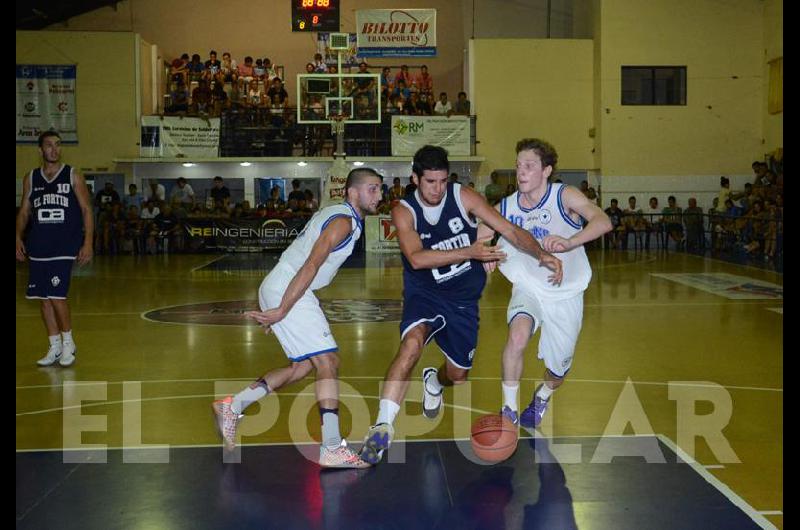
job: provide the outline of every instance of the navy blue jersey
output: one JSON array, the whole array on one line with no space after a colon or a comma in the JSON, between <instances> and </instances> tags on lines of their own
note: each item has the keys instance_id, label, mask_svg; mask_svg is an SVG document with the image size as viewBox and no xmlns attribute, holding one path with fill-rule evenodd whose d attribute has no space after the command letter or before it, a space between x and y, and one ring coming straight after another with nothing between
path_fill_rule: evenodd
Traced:
<instances>
[{"instance_id":1,"label":"navy blue jersey","mask_svg":"<svg viewBox=\"0 0 800 530\"><path fill-rule=\"evenodd\" d=\"M73 188L72 177L72 168L68 165L64 165L57 175L49 182L44 176L40 168L33 170L30 176L30 193L28 200L31 206L30 227L26 244L27 252L30 259L75 259L83 242L83 227L82 212Z\"/></svg>"},{"instance_id":2,"label":"navy blue jersey","mask_svg":"<svg viewBox=\"0 0 800 530\"><path fill-rule=\"evenodd\" d=\"M461 186L457 183L448 183L446 195L439 206L434 207L424 206L420 203L418 191L407 195L399 203L410 210L414 219L414 226L425 249L446 250L468 247L477 240L477 222L465 210L460 200ZM480 261L471 260L433 269L422 269L414 270L403 254L404 276L404 295L416 289L437 292L451 300L476 300L480 298L486 279L486 274Z\"/></svg>"}]
</instances>

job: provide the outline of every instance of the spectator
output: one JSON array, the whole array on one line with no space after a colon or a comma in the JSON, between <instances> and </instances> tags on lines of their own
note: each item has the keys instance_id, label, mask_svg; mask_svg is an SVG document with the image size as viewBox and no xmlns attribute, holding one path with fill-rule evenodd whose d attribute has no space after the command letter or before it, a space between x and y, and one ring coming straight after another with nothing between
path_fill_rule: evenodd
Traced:
<instances>
[{"instance_id":1,"label":"spectator","mask_svg":"<svg viewBox=\"0 0 800 530\"><path fill-rule=\"evenodd\" d=\"M324 60L320 53L316 53L314 56L314 60L313 64L315 73L323 73L323 74L327 72L327 65Z\"/></svg>"},{"instance_id":2,"label":"spectator","mask_svg":"<svg viewBox=\"0 0 800 530\"><path fill-rule=\"evenodd\" d=\"M278 213L286 209L286 205L285 201L281 197L281 189L276 185L271 188L270 198L265 204L267 216L273 216Z\"/></svg>"},{"instance_id":3,"label":"spectator","mask_svg":"<svg viewBox=\"0 0 800 530\"><path fill-rule=\"evenodd\" d=\"M697 204L696 198L693 197L688 199L688 206L683 212L683 220L686 231L686 247L688 251L702 250L705 246L705 239L703 229L703 210Z\"/></svg>"},{"instance_id":4,"label":"spectator","mask_svg":"<svg viewBox=\"0 0 800 530\"><path fill-rule=\"evenodd\" d=\"M237 85L238 73L238 66L235 60L231 58L231 54L228 52L223 52L220 68L220 73L222 74L224 83L229 83L233 86Z\"/></svg>"},{"instance_id":5,"label":"spectator","mask_svg":"<svg viewBox=\"0 0 800 530\"><path fill-rule=\"evenodd\" d=\"M184 177L179 177L175 186L172 190L170 196L170 202L173 203L178 202L182 206L188 210L190 210L195 201L195 194L191 186Z\"/></svg>"},{"instance_id":6,"label":"spectator","mask_svg":"<svg viewBox=\"0 0 800 530\"><path fill-rule=\"evenodd\" d=\"M143 234L147 234L150 232L154 218L161 214L160 209L153 200L145 202L145 207L141 211L140 215L140 219L143 221L142 226Z\"/></svg>"},{"instance_id":7,"label":"spectator","mask_svg":"<svg viewBox=\"0 0 800 530\"><path fill-rule=\"evenodd\" d=\"M650 242L651 234L655 234L656 239L661 243L658 244L665 244L664 237L664 233L663 210L659 206L657 197L649 197L648 206L644 211L644 218L646 222L647 230L646 243L646 247L650 249Z\"/></svg>"},{"instance_id":8,"label":"spectator","mask_svg":"<svg viewBox=\"0 0 800 530\"><path fill-rule=\"evenodd\" d=\"M509 196L513 194L516 190L516 185L513 183L509 182L506 187L504 196Z\"/></svg>"},{"instance_id":9,"label":"spectator","mask_svg":"<svg viewBox=\"0 0 800 530\"><path fill-rule=\"evenodd\" d=\"M205 68L204 63L201 62L201 58L199 54L193 54L190 62L186 66L188 71L189 79L189 86L191 87L193 83L198 83L204 76Z\"/></svg>"},{"instance_id":10,"label":"spectator","mask_svg":"<svg viewBox=\"0 0 800 530\"><path fill-rule=\"evenodd\" d=\"M662 209L663 218L666 234L675 242L676 248L682 247L684 242L683 226L682 221L682 209L677 206L675 196L668 196L668 206Z\"/></svg>"},{"instance_id":11,"label":"spectator","mask_svg":"<svg viewBox=\"0 0 800 530\"><path fill-rule=\"evenodd\" d=\"M211 92L211 100L212 110L211 112L213 116L220 116L223 110L230 108L230 101L222 83L220 82L216 82Z\"/></svg>"},{"instance_id":12,"label":"spectator","mask_svg":"<svg viewBox=\"0 0 800 530\"><path fill-rule=\"evenodd\" d=\"M405 190L405 194L407 195L415 192L417 188L416 184L414 184L413 179L410 179L409 184L406 185Z\"/></svg>"},{"instance_id":13,"label":"spectator","mask_svg":"<svg viewBox=\"0 0 800 530\"><path fill-rule=\"evenodd\" d=\"M267 92L267 96L270 101L274 101L275 96L278 95L279 101L282 105L288 105L288 93L285 89L281 80L279 77L275 77L272 81L272 85Z\"/></svg>"},{"instance_id":14,"label":"spectator","mask_svg":"<svg viewBox=\"0 0 800 530\"><path fill-rule=\"evenodd\" d=\"M448 116L452 114L452 104L448 101L446 92L441 92L439 96L439 101L437 101L434 110L434 114L439 115L446 115Z\"/></svg>"},{"instance_id":15,"label":"spectator","mask_svg":"<svg viewBox=\"0 0 800 530\"><path fill-rule=\"evenodd\" d=\"M143 222L140 217L139 210L135 205L131 204L128 208L124 225L123 242L123 250L137 255L142 253L142 228Z\"/></svg>"},{"instance_id":16,"label":"spectator","mask_svg":"<svg viewBox=\"0 0 800 530\"><path fill-rule=\"evenodd\" d=\"M170 205L165 204L161 212L154 218L150 228L147 244L147 249L149 253L155 253L159 247L166 253L169 247L163 245L166 243L178 250L181 248L180 227L178 220L175 216Z\"/></svg>"},{"instance_id":17,"label":"spectator","mask_svg":"<svg viewBox=\"0 0 800 530\"><path fill-rule=\"evenodd\" d=\"M172 61L170 68L170 78L174 87L178 85L182 85L187 88L189 84L188 70L187 65L189 61L189 57L188 54L183 54L181 58L177 58Z\"/></svg>"},{"instance_id":18,"label":"spectator","mask_svg":"<svg viewBox=\"0 0 800 530\"><path fill-rule=\"evenodd\" d=\"M421 93L419 96L417 106L420 115L431 115L433 114L430 101L429 100L429 95L426 93Z\"/></svg>"},{"instance_id":19,"label":"spectator","mask_svg":"<svg viewBox=\"0 0 800 530\"><path fill-rule=\"evenodd\" d=\"M412 79L409 70L408 66L404 64L405 65L401 65L400 71L395 77L395 83L398 84L402 81L406 87L410 87L412 83Z\"/></svg>"},{"instance_id":20,"label":"spectator","mask_svg":"<svg viewBox=\"0 0 800 530\"><path fill-rule=\"evenodd\" d=\"M503 197L503 190L502 186L498 183L499 177L498 172L494 171L490 174L491 183L487 185L484 191L485 197L490 204L493 205L497 204Z\"/></svg>"},{"instance_id":21,"label":"spectator","mask_svg":"<svg viewBox=\"0 0 800 530\"><path fill-rule=\"evenodd\" d=\"M98 211L105 210L110 210L111 204L120 202L120 197L118 193L114 188L114 184L110 181L106 181L103 189L98 192L95 197L95 206Z\"/></svg>"},{"instance_id":22,"label":"spectator","mask_svg":"<svg viewBox=\"0 0 800 530\"><path fill-rule=\"evenodd\" d=\"M214 49L209 52L209 60L206 61L204 65L205 73L207 81L210 83L216 79L221 70L222 64L217 58L217 53Z\"/></svg>"},{"instance_id":23,"label":"spectator","mask_svg":"<svg viewBox=\"0 0 800 530\"><path fill-rule=\"evenodd\" d=\"M127 212L131 205L137 207L137 212L141 209L144 199L141 193L138 193L136 184L131 183L129 186L129 193L123 197L123 204Z\"/></svg>"},{"instance_id":24,"label":"spectator","mask_svg":"<svg viewBox=\"0 0 800 530\"><path fill-rule=\"evenodd\" d=\"M452 172L449 177L449 182L458 183L459 181L459 177L457 173L456 172Z\"/></svg>"},{"instance_id":25,"label":"spectator","mask_svg":"<svg viewBox=\"0 0 800 530\"><path fill-rule=\"evenodd\" d=\"M396 95L405 103L410 99L411 95L411 91L407 87L406 83L404 79L396 79L396 84L392 92L392 94Z\"/></svg>"},{"instance_id":26,"label":"spectator","mask_svg":"<svg viewBox=\"0 0 800 530\"><path fill-rule=\"evenodd\" d=\"M309 189L304 190L305 195L306 207L312 212L319 210L319 205L315 198L313 192Z\"/></svg>"},{"instance_id":27,"label":"spectator","mask_svg":"<svg viewBox=\"0 0 800 530\"><path fill-rule=\"evenodd\" d=\"M166 193L163 185L158 183L157 179L151 178L148 182L149 186L143 190L144 201L154 201L157 207L161 205L165 200Z\"/></svg>"},{"instance_id":28,"label":"spectator","mask_svg":"<svg viewBox=\"0 0 800 530\"><path fill-rule=\"evenodd\" d=\"M393 185L389 191L389 195L388 199L392 206L394 206L395 201L398 201L404 197L406 193L405 188L401 185L401 181L399 177L395 177L393 180Z\"/></svg>"},{"instance_id":29,"label":"spectator","mask_svg":"<svg viewBox=\"0 0 800 530\"><path fill-rule=\"evenodd\" d=\"M386 66L382 68L381 79L381 96L388 99L388 98L393 87L393 79L390 72L391 72L390 67Z\"/></svg>"},{"instance_id":30,"label":"spectator","mask_svg":"<svg viewBox=\"0 0 800 530\"><path fill-rule=\"evenodd\" d=\"M430 98L428 99L433 99L433 83L432 76L428 72L428 67L425 65L421 65L420 73L416 76L415 81L417 88L421 94L425 94Z\"/></svg>"},{"instance_id":31,"label":"spectator","mask_svg":"<svg viewBox=\"0 0 800 530\"><path fill-rule=\"evenodd\" d=\"M289 193L287 202L294 200L296 201L305 200L305 196L304 192L300 190L300 184L301 184L299 179L294 179L291 184L292 186L292 191Z\"/></svg>"},{"instance_id":32,"label":"spectator","mask_svg":"<svg viewBox=\"0 0 800 530\"><path fill-rule=\"evenodd\" d=\"M636 200L635 196L630 196L628 200L629 206L623 212L623 223L625 226L625 234L623 244L623 248L627 248L628 235L632 233L634 236L635 245L642 246L642 235L647 228L647 223L644 218L642 210L636 207Z\"/></svg>"},{"instance_id":33,"label":"spectator","mask_svg":"<svg viewBox=\"0 0 800 530\"><path fill-rule=\"evenodd\" d=\"M471 104L469 100L467 100L467 96L465 92L462 91L458 93L458 97L454 107L453 114L469 116Z\"/></svg>"},{"instance_id":34,"label":"spectator","mask_svg":"<svg viewBox=\"0 0 800 530\"><path fill-rule=\"evenodd\" d=\"M623 216L623 212L618 206L618 200L614 197L610 202L610 206L604 210L611 222L613 229L609 232L606 235L607 242L611 248L619 249L622 245L622 241L625 233L625 227L622 222Z\"/></svg>"},{"instance_id":35,"label":"spectator","mask_svg":"<svg viewBox=\"0 0 800 530\"><path fill-rule=\"evenodd\" d=\"M244 64L238 65L238 83L239 93L246 95L254 78L253 59L250 55L244 58Z\"/></svg>"},{"instance_id":36,"label":"spectator","mask_svg":"<svg viewBox=\"0 0 800 530\"><path fill-rule=\"evenodd\" d=\"M208 83L205 79L200 79L197 87L192 92L192 102L191 104L192 112L197 113L208 113L211 111L212 97L212 92L209 88Z\"/></svg>"},{"instance_id":37,"label":"spectator","mask_svg":"<svg viewBox=\"0 0 800 530\"><path fill-rule=\"evenodd\" d=\"M223 184L223 180L221 176L215 176L213 179L213 186L209 192L212 202L213 208L220 202L225 209L229 208L230 196L230 190Z\"/></svg>"}]
</instances>

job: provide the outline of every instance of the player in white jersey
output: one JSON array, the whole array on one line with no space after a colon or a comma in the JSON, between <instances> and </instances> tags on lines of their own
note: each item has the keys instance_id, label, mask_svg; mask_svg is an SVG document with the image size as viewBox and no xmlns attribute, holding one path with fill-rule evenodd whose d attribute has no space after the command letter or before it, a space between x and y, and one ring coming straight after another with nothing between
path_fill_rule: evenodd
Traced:
<instances>
[{"instance_id":1,"label":"player in white jersey","mask_svg":"<svg viewBox=\"0 0 800 530\"><path fill-rule=\"evenodd\" d=\"M310 219L297 239L285 250L276 266L263 281L259 289L259 303L261 310L245 313L262 324L267 332L273 331L290 361L289 365L269 372L238 393L213 403L220 433L227 449L234 448L237 424L247 406L282 387L302 379L315 369L317 379L316 392L322 424L322 442L319 462L322 467L368 467L350 448L340 434L338 416L338 348L314 291L329 284L342 264L351 253L362 231L364 214L376 214L381 195L382 176L370 168L358 168L349 173L345 186L346 202L321 209Z\"/></svg>"},{"instance_id":2,"label":"player in white jersey","mask_svg":"<svg viewBox=\"0 0 800 530\"><path fill-rule=\"evenodd\" d=\"M540 424L553 391L561 385L571 366L575 347L581 327L583 311L583 294L591 278L591 269L582 244L598 238L613 228L607 215L576 188L558 183L554 184L547 182L557 163L557 151L548 143L539 139L523 139L517 143L517 192L503 199L496 207L504 218L530 232L546 251L555 253L562 260L564 280L559 288L547 282L548 273L538 262L501 239L498 244L507 255L506 260L484 264L488 272L498 266L513 285L507 316L509 332L502 359L504 405L501 412L514 423L533 429ZM523 366L523 353L530 339L540 326L542 330L538 356L545 362L544 383L537 388L529 406L518 416L517 397ZM479 228L479 237L490 234L492 229L482 224ZM588 222L582 227L581 217Z\"/></svg>"}]
</instances>

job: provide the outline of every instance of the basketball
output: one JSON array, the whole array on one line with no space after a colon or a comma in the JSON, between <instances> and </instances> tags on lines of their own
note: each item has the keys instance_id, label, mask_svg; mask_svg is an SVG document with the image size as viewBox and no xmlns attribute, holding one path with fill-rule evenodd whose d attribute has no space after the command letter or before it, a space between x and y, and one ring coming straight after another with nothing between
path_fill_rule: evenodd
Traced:
<instances>
[{"instance_id":1,"label":"basketball","mask_svg":"<svg viewBox=\"0 0 800 530\"><path fill-rule=\"evenodd\" d=\"M480 416L471 426L471 443L473 451L477 457L484 461L494 463L503 461L510 457L516 449L518 438L518 428L504 416L497 414Z\"/></svg>"}]
</instances>

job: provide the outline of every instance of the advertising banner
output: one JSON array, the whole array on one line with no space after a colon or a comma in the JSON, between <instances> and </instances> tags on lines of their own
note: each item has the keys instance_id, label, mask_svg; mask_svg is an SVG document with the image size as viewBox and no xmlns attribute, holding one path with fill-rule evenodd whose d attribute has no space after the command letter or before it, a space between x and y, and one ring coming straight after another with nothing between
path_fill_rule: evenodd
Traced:
<instances>
[{"instance_id":1,"label":"advertising banner","mask_svg":"<svg viewBox=\"0 0 800 530\"><path fill-rule=\"evenodd\" d=\"M392 116L391 139L392 156L413 156L418 149L425 145L433 145L445 148L450 155L469 156L471 152L470 145L470 121L468 116L396 116Z\"/></svg>"},{"instance_id":2,"label":"advertising banner","mask_svg":"<svg viewBox=\"0 0 800 530\"><path fill-rule=\"evenodd\" d=\"M397 238L396 229L391 221L391 216L384 215L366 216L365 223L366 251L376 253L400 253L399 242Z\"/></svg>"},{"instance_id":3,"label":"advertising banner","mask_svg":"<svg viewBox=\"0 0 800 530\"><path fill-rule=\"evenodd\" d=\"M356 18L358 57L429 57L436 56L436 9L377 9L375 10L356 10Z\"/></svg>"},{"instance_id":4,"label":"advertising banner","mask_svg":"<svg viewBox=\"0 0 800 530\"><path fill-rule=\"evenodd\" d=\"M140 157L163 157L214 158L218 156L219 146L220 118L214 118L206 119L200 118L157 116L141 116L141 132Z\"/></svg>"},{"instance_id":5,"label":"advertising banner","mask_svg":"<svg viewBox=\"0 0 800 530\"><path fill-rule=\"evenodd\" d=\"M302 230L307 222L306 218L266 219L194 219L190 218L182 221L188 238L188 247L197 251L210 250L221 250L241 252L259 252L265 250L282 250L288 247Z\"/></svg>"},{"instance_id":6,"label":"advertising banner","mask_svg":"<svg viewBox=\"0 0 800 530\"><path fill-rule=\"evenodd\" d=\"M69 144L77 144L76 85L76 65L24 65L16 64L17 93L16 98L16 143L38 143L38 137L43 131L54 130L60 134L62 143Z\"/></svg>"}]
</instances>

